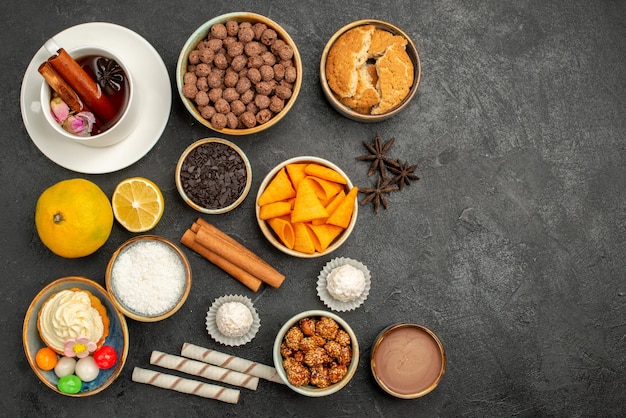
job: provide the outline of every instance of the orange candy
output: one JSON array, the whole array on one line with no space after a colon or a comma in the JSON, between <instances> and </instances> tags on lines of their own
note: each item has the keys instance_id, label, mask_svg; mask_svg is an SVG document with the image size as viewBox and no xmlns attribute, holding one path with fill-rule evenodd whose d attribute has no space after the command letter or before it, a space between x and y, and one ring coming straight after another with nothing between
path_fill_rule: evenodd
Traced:
<instances>
[{"instance_id":1,"label":"orange candy","mask_svg":"<svg viewBox=\"0 0 626 418\"><path fill-rule=\"evenodd\" d=\"M37 351L35 360L37 365L40 369L47 371L51 370L55 367L58 361L57 353L47 346L42 348Z\"/></svg>"}]
</instances>

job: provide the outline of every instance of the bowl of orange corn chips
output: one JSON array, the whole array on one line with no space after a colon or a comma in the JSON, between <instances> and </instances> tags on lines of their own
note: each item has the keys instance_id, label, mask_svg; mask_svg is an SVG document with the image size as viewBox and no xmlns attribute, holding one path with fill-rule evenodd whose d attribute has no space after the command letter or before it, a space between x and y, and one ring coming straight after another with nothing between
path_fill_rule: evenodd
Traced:
<instances>
[{"instance_id":1,"label":"bowl of orange corn chips","mask_svg":"<svg viewBox=\"0 0 626 418\"><path fill-rule=\"evenodd\" d=\"M289 159L279 164L268 173L260 185L256 200L256 218L265 237L279 250L290 255L303 258L312 258L326 255L337 249L347 240L355 225L358 213L357 188L340 168L331 162L318 157L308 156L301 156Z\"/></svg>"}]
</instances>

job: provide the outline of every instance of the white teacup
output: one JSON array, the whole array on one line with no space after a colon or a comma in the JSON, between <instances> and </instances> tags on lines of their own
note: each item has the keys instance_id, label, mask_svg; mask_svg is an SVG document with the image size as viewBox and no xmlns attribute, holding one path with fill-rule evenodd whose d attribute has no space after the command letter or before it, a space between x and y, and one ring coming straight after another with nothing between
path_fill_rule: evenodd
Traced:
<instances>
[{"instance_id":1,"label":"white teacup","mask_svg":"<svg viewBox=\"0 0 626 418\"><path fill-rule=\"evenodd\" d=\"M127 138L134 129L137 121L136 101L134 92L132 75L122 59L116 54L106 49L99 46L82 46L66 50L75 59L88 56L100 56L115 60L123 69L128 81L128 89L127 100L121 114L115 124L104 131L90 136L82 136L71 133L64 129L59 122L55 120L50 107L52 96L52 90L48 83L42 78L41 93L40 93L42 109L44 116L53 129L62 136L66 138L81 144L92 147L104 147L113 145ZM50 53L50 56L56 55L60 48L54 39L51 39L44 44L45 49Z\"/></svg>"}]
</instances>

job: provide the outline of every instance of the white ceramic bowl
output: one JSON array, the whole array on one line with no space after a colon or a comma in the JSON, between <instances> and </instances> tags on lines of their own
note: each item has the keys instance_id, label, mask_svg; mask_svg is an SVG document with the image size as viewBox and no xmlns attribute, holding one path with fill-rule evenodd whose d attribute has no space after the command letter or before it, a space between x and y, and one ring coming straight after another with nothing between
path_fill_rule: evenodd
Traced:
<instances>
[{"instance_id":1,"label":"white ceramic bowl","mask_svg":"<svg viewBox=\"0 0 626 418\"><path fill-rule=\"evenodd\" d=\"M39 379L48 387L60 394L73 397L84 397L94 395L102 391L112 384L120 374L124 366L128 354L129 342L128 330L125 318L116 308L105 289L95 282L84 277L76 276L69 276L60 278L48 284L35 296L26 313L23 325L23 346L29 364ZM117 361L114 367L106 370L101 370L96 379L90 382L83 382L81 391L75 394L62 393L57 386L59 379L53 370L45 371L38 367L35 358L38 350L45 345L40 337L37 325L39 312L44 303L53 295L63 290L68 290L75 288L88 291L100 300L106 308L108 317L110 321L109 328L109 333L103 344L114 348L117 355Z\"/></svg>"},{"instance_id":2,"label":"white ceramic bowl","mask_svg":"<svg viewBox=\"0 0 626 418\"><path fill-rule=\"evenodd\" d=\"M289 164L296 163L316 163L331 168L344 177L347 181L346 192L354 186L348 176L335 164L327 160L318 157L310 156L301 156L292 158L282 162L274 167L266 176L260 185L258 191L255 204L257 221L260 228L264 235L272 245L281 251L289 255L302 258L313 258L327 255L336 250L347 240L353 230L357 220L358 212L358 199L355 199L353 213L348 227L336 237L332 243L323 252L306 253L290 249L281 242L265 220L262 220L259 215L260 207L258 204L258 199L271 181L280 170Z\"/></svg>"},{"instance_id":3,"label":"white ceramic bowl","mask_svg":"<svg viewBox=\"0 0 626 418\"><path fill-rule=\"evenodd\" d=\"M286 321L277 334L274 342L273 351L273 358L275 367L280 377L289 388L298 393L310 397L321 397L330 395L337 392L346 386L355 374L358 367L359 359L359 347L358 340L354 332L347 322L337 315L333 313L321 310L309 310L298 314ZM319 318L321 317L327 317L331 318L337 322L340 328L347 332L351 339L352 359L348 367L347 373L340 381L325 388L319 388L312 385L298 386L292 385L287 378L287 375L283 366L283 357L281 354L281 345L287 332L292 326L297 325L300 320L306 318Z\"/></svg>"},{"instance_id":4,"label":"white ceramic bowl","mask_svg":"<svg viewBox=\"0 0 626 418\"><path fill-rule=\"evenodd\" d=\"M249 12L233 12L214 17L195 30L185 43L179 55L176 70L176 82L179 95L185 107L198 122L214 131L230 135L245 135L254 134L265 130L277 124L290 110L294 104L301 88L303 76L302 63L297 46L287 31L274 21L264 16ZM195 103L183 95L184 76L187 71L189 55L201 41L206 39L213 25L218 24L224 24L228 21L263 23L276 31L280 39L286 42L293 50L293 62L298 74L292 90L292 95L286 102L283 109L275 115L266 123L249 128L239 128L233 129L229 128L217 129L206 119L202 116Z\"/></svg>"}]
</instances>

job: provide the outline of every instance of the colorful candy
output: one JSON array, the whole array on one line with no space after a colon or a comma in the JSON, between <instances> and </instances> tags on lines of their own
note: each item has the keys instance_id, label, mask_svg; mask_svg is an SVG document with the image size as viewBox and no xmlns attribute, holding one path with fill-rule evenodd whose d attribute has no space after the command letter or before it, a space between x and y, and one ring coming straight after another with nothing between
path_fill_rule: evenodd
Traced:
<instances>
[{"instance_id":1,"label":"colorful candy","mask_svg":"<svg viewBox=\"0 0 626 418\"><path fill-rule=\"evenodd\" d=\"M61 357L58 361L54 369L55 374L60 378L73 374L75 370L76 362L75 358L69 357Z\"/></svg>"},{"instance_id":2,"label":"colorful candy","mask_svg":"<svg viewBox=\"0 0 626 418\"><path fill-rule=\"evenodd\" d=\"M105 370L110 368L114 366L117 360L117 354L114 348L110 346L105 345L96 350L93 355L95 362L99 368Z\"/></svg>"},{"instance_id":3,"label":"colorful candy","mask_svg":"<svg viewBox=\"0 0 626 418\"><path fill-rule=\"evenodd\" d=\"M49 347L40 348L36 354L35 360L38 367L43 370L48 371L53 369L56 365L58 361L57 353Z\"/></svg>"},{"instance_id":4,"label":"colorful candy","mask_svg":"<svg viewBox=\"0 0 626 418\"><path fill-rule=\"evenodd\" d=\"M75 373L83 382L90 382L94 380L98 375L100 370L92 356L88 356L80 359L76 362Z\"/></svg>"},{"instance_id":5,"label":"colorful candy","mask_svg":"<svg viewBox=\"0 0 626 418\"><path fill-rule=\"evenodd\" d=\"M70 374L71 375L64 376L59 379L57 386L59 390L63 393L69 394L73 394L77 393L81 390L82 386L82 381L76 375Z\"/></svg>"}]
</instances>

